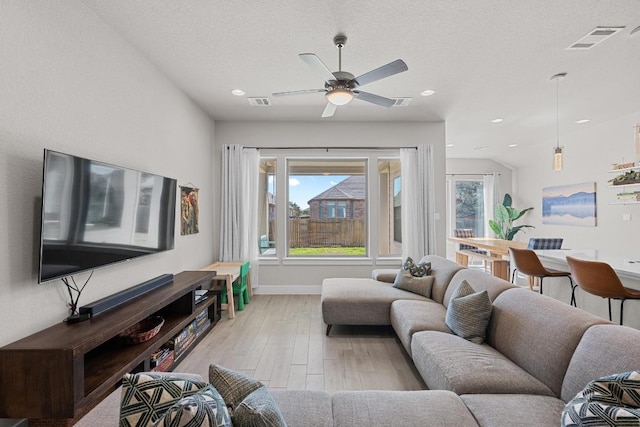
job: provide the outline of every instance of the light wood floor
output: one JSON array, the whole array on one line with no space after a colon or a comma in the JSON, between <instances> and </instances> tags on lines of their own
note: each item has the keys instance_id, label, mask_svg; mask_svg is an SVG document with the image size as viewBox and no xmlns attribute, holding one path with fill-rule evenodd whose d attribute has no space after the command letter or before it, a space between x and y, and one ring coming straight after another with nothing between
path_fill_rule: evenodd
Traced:
<instances>
[{"instance_id":1,"label":"light wood floor","mask_svg":"<svg viewBox=\"0 0 640 427\"><path fill-rule=\"evenodd\" d=\"M319 389L331 392L339 390L381 389L390 390L417 390L426 388L391 327L358 327L334 326L329 337L325 336L326 325L322 321L319 295L281 295L275 296L255 295L244 311L236 312L236 319L229 320L226 312L222 312L222 320L173 371L197 373L208 379L208 365L215 363L244 373L258 379L273 389Z\"/></svg>"}]
</instances>

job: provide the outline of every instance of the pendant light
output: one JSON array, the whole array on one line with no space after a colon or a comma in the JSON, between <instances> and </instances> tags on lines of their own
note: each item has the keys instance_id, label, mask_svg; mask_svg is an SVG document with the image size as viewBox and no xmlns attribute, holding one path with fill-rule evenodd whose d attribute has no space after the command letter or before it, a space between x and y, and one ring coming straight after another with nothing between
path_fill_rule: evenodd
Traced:
<instances>
[{"instance_id":1,"label":"pendant light","mask_svg":"<svg viewBox=\"0 0 640 427\"><path fill-rule=\"evenodd\" d=\"M556 80L556 146L554 150L553 162L552 167L554 171L558 171L562 170L563 164L563 148L559 146L559 81L565 77L566 77L567 73L560 73L551 77L551 80Z\"/></svg>"}]
</instances>

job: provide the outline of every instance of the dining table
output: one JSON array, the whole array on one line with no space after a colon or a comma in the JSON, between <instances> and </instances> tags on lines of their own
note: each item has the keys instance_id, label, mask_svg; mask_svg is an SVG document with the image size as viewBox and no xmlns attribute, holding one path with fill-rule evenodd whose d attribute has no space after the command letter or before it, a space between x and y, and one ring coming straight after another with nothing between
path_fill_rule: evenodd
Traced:
<instances>
[{"instance_id":1,"label":"dining table","mask_svg":"<svg viewBox=\"0 0 640 427\"><path fill-rule=\"evenodd\" d=\"M449 241L460 244L474 246L480 249L485 249L488 254L486 255L466 250L460 250L456 251L456 262L464 266L468 266L469 257L478 257L491 264L491 273L495 276L509 281L509 265L508 260L509 252L509 248L524 249L527 247L527 243L518 241L486 237L448 237Z\"/></svg>"}]
</instances>

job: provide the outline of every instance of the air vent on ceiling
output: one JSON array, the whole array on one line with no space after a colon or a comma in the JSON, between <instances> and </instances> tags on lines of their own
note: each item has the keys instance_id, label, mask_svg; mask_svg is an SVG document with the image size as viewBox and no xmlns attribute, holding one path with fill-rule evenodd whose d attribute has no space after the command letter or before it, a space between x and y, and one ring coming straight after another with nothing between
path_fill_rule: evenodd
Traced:
<instances>
[{"instance_id":1,"label":"air vent on ceiling","mask_svg":"<svg viewBox=\"0 0 640 427\"><path fill-rule=\"evenodd\" d=\"M620 26L622 27L597 27L565 49L568 50L583 50L591 48L612 36L626 27Z\"/></svg>"},{"instance_id":2,"label":"air vent on ceiling","mask_svg":"<svg viewBox=\"0 0 640 427\"><path fill-rule=\"evenodd\" d=\"M260 107L267 107L271 106L270 100L268 98L250 97L246 99L248 100L248 101L251 106Z\"/></svg>"},{"instance_id":3,"label":"air vent on ceiling","mask_svg":"<svg viewBox=\"0 0 640 427\"><path fill-rule=\"evenodd\" d=\"M394 101L393 107L405 107L409 105L413 98L392 98Z\"/></svg>"}]
</instances>

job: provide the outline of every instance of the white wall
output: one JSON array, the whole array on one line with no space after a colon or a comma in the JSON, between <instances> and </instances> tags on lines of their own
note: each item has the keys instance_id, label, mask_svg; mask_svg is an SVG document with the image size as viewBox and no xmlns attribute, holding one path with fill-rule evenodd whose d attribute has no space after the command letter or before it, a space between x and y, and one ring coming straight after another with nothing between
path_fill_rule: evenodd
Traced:
<instances>
[{"instance_id":1,"label":"white wall","mask_svg":"<svg viewBox=\"0 0 640 427\"><path fill-rule=\"evenodd\" d=\"M565 241L563 247L574 249L599 249L625 258L640 257L640 204L622 205L610 205L618 191L607 187L607 181L617 175L608 173L614 163L620 163L638 160L634 152L633 128L640 120L640 109L637 113L601 124L589 123L581 126L577 132L560 135L560 145L564 146L564 169L556 173L551 170L553 142L549 142L547 150L536 150L526 153L528 162L517 170L514 181L514 193L519 207L533 206L534 210L526 215L526 223L534 225L535 229L528 231L526 238L531 236L550 237L563 237ZM542 188L585 182L596 182L597 218L597 227L583 227L542 224L541 208ZM631 213L631 221L622 221L623 213Z\"/></svg>"},{"instance_id":2,"label":"white wall","mask_svg":"<svg viewBox=\"0 0 640 427\"><path fill-rule=\"evenodd\" d=\"M200 187L200 234L180 237L178 223L175 247L172 251L97 270L83 294L79 304L87 303L162 274L197 269L213 260L212 229L213 231L211 149L214 127L212 120L157 70L79 1L70 0L53 2L33 1L2 1L0 7L0 236L0 346L59 322L68 315L63 283L58 281L37 285L39 223L43 149L47 148L176 178L179 184L192 183ZM88 275L79 275L81 283Z\"/></svg>"},{"instance_id":3,"label":"white wall","mask_svg":"<svg viewBox=\"0 0 640 427\"><path fill-rule=\"evenodd\" d=\"M349 122L235 122L216 122L215 134L217 163L213 164L219 168L220 162L219 155L222 145L231 144L259 147L317 147L338 146L361 147L394 147L415 146L419 144L430 144L435 147L436 209L442 219L436 222L437 234L437 253L444 256L446 237L444 228L445 184L445 126L443 122L431 123L404 122L400 123ZM278 259L260 262L257 293L319 293L322 280L327 277L369 277L372 269L377 266L386 267L376 261L354 265L353 261L316 264L305 263ZM220 231L215 230L216 240Z\"/></svg>"}]
</instances>

